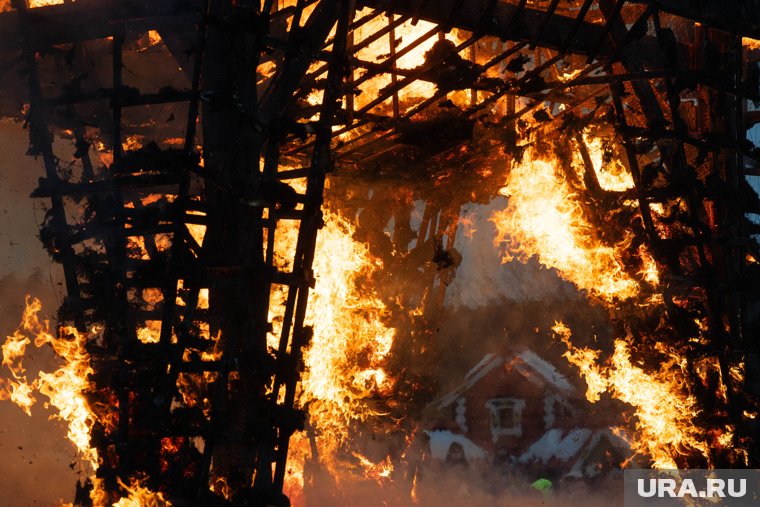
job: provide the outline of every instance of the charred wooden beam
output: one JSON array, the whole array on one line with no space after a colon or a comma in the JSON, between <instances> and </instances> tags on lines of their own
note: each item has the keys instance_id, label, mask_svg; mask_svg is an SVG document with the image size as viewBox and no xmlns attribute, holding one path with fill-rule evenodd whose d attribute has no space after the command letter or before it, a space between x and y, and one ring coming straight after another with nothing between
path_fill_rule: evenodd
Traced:
<instances>
[{"instance_id":1,"label":"charred wooden beam","mask_svg":"<svg viewBox=\"0 0 760 507\"><path fill-rule=\"evenodd\" d=\"M128 1L112 0L83 0L75 2L29 9L27 23L35 28L24 35L18 11L12 11L0 14L0 49L17 49L20 38L25 37L33 48L38 48L67 43L103 38L113 35L115 27L122 25L128 30L143 31L156 28L175 26L193 26L197 17L196 13L202 6L202 0L132 0Z\"/></svg>"},{"instance_id":2,"label":"charred wooden beam","mask_svg":"<svg viewBox=\"0 0 760 507\"><path fill-rule=\"evenodd\" d=\"M68 105L97 100L119 98L123 107L146 105L164 104L178 102L182 102L190 100L193 96L191 90L178 90L169 88L164 89L157 93L143 94L138 90L134 88L124 88L120 90L100 90L88 92L72 93L67 93L44 101L45 106L51 107L55 106Z\"/></svg>"},{"instance_id":3,"label":"charred wooden beam","mask_svg":"<svg viewBox=\"0 0 760 507\"><path fill-rule=\"evenodd\" d=\"M30 143L30 154L41 155L44 163L46 178L57 183L62 181L58 171L58 162L53 150L53 144L46 118L46 112L44 107L41 103L42 97L42 89L36 57L28 36L35 31L31 28L33 22L25 3L15 0L14 5L17 9L17 27L20 31L21 36L19 43L23 53L23 58L29 78L29 82L31 102L28 116ZM62 261L66 286L70 301L73 306L78 306L80 302L79 281L75 266L75 254L68 233L68 223L63 199L59 196L55 196L51 199L52 207L50 214L52 225L55 229L55 241L62 257ZM83 318L79 316L76 320L77 327L83 332L87 329Z\"/></svg>"},{"instance_id":4,"label":"charred wooden beam","mask_svg":"<svg viewBox=\"0 0 760 507\"><path fill-rule=\"evenodd\" d=\"M568 41L572 40L570 47L574 53L589 54L597 51L599 39L604 36L605 28L589 22L578 22L573 18L557 14L549 14L539 9L523 7L507 2L497 2L495 6L491 6L489 0L473 0L465 3L459 10L453 25L459 28L518 42L526 42L555 50L568 48ZM383 9L403 15L413 15L418 12L420 18L433 23L446 24L449 20L448 13L458 6L456 0L444 0L436 2L426 2L422 0L359 0L359 4L368 7ZM640 57L650 64L659 64L661 60L656 41L652 36L645 36L640 39ZM612 48L601 48L598 53L601 57L612 55ZM685 46L680 45L679 52L685 62L688 53ZM483 14L492 7L490 15L483 20Z\"/></svg>"},{"instance_id":5,"label":"charred wooden beam","mask_svg":"<svg viewBox=\"0 0 760 507\"><path fill-rule=\"evenodd\" d=\"M631 0L632 3L643 3L654 5L662 11L666 12L692 20L697 21L709 27L760 40L760 0L733 0L729 2L721 0Z\"/></svg>"},{"instance_id":6,"label":"charred wooden beam","mask_svg":"<svg viewBox=\"0 0 760 507\"><path fill-rule=\"evenodd\" d=\"M427 21L474 31L486 35L499 36L506 40L523 41L543 47L566 50L570 44L573 52L588 54L596 51L598 41L604 34L604 27L565 16L548 13L538 9L521 8L506 2L493 3L488 0L467 1L460 6L456 0L444 0L440 2L426 2L419 0L360 0L360 5L408 16L417 16ZM175 30L184 31L195 22L195 14L202 6L201 0L159 0L152 2L141 0L122 2L115 0L81 0L73 3L36 8L30 13L30 21L36 28L30 36L30 42L35 48L111 36L115 26L122 25L128 30L143 31L160 28L165 34ZM0 13L0 49L16 49L21 36L17 12ZM650 63L659 63L660 58L654 37L644 36L641 40L642 49L641 58ZM685 57L688 53L682 44L678 53ZM456 19L452 19L448 13L457 11ZM599 54L610 56L609 49Z\"/></svg>"}]
</instances>

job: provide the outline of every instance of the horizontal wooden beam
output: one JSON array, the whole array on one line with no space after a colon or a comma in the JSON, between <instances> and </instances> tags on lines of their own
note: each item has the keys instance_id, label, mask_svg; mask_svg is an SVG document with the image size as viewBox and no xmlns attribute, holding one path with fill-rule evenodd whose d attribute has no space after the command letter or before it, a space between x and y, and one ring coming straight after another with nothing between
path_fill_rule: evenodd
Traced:
<instances>
[{"instance_id":1,"label":"horizontal wooden beam","mask_svg":"<svg viewBox=\"0 0 760 507\"><path fill-rule=\"evenodd\" d=\"M576 22L575 18L556 14L547 15L544 11L528 7L521 8L516 4L503 1L493 2L489 0L469 0L465 3L458 0L441 0L433 2L425 0L357 0L358 5L379 9L386 9L395 13L419 18L426 21L459 28L512 41L534 43L538 46L556 50L562 47L564 42L572 33ZM613 55L614 49L604 36L604 27L600 25L582 21L573 36L572 52L582 54L594 53L601 57ZM644 36L639 39L640 57L650 65L661 65L661 54L655 38L650 36ZM687 47L681 44L678 49L680 61L687 62Z\"/></svg>"},{"instance_id":2,"label":"horizontal wooden beam","mask_svg":"<svg viewBox=\"0 0 760 507\"><path fill-rule=\"evenodd\" d=\"M697 21L706 26L755 39L760 39L760 0L673 0L630 0L634 3L654 4L662 11Z\"/></svg>"},{"instance_id":3,"label":"horizontal wooden beam","mask_svg":"<svg viewBox=\"0 0 760 507\"><path fill-rule=\"evenodd\" d=\"M110 37L117 27L123 26L138 31L144 31L170 26L193 26L198 17L202 3L201 0L79 0L75 2L29 9L26 22L35 27L31 34L23 34L33 46L40 48L54 45ZM0 50L14 50L19 48L22 34L17 11L10 11L0 14Z\"/></svg>"},{"instance_id":4,"label":"horizontal wooden beam","mask_svg":"<svg viewBox=\"0 0 760 507\"><path fill-rule=\"evenodd\" d=\"M37 8L29 10L29 21L35 28L29 42L40 48L53 45L109 37L119 25L135 30L163 29L168 33L174 27L181 29L194 24L202 0L78 0L76 2ZM538 9L526 8L520 9L517 5L503 1L493 2L489 0L440 0L433 2L422 0L357 0L359 5L380 9L440 24L500 37L507 40L535 43L539 46L558 50L573 31L575 18L554 14L549 15ZM597 47L605 27L583 21L573 37L572 52L584 54L594 52L600 56L611 55L614 49L606 42ZM0 13L0 50L18 49L21 35L16 11ZM659 65L660 52L655 39L645 35L640 40L641 57L650 65ZM679 52L684 58L678 60L687 61L685 46L679 46Z\"/></svg>"}]
</instances>

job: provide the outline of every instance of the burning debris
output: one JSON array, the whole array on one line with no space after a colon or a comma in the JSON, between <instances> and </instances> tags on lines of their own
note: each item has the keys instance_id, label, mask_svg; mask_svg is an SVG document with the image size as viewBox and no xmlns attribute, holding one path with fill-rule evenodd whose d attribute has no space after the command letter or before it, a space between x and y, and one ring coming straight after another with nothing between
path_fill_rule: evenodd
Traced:
<instances>
[{"instance_id":1,"label":"burning debris","mask_svg":"<svg viewBox=\"0 0 760 507\"><path fill-rule=\"evenodd\" d=\"M64 272L66 294L54 329L40 317L40 303L30 298L19 329L1 347L6 375L0 394L28 412L42 395L55 407L83 464L76 505L350 505L357 494L381 504L442 504L429 477L453 477L450 502L496 504L512 496L531 501L628 467L741 467L757 463L758 351L750 339L757 327L758 230L757 149L746 134L757 122L760 7L750 0L698 10L684 2L570 1L326 1L233 2L228 0L23 2L0 4L0 114L23 121L29 132L29 154L41 160L45 171L33 196L50 200L39 239ZM30 381L23 361L31 345L52 347L62 363ZM451 295L468 283L498 286L474 307L454 308ZM552 283L547 312L529 304L539 279ZM500 317L498 307L533 310L525 320ZM581 404L598 415L593 423L577 420ZM475 205L490 213L484 220L468 213ZM505 280L521 285L509 299ZM531 476L518 473L529 462Z\"/></svg>"}]
</instances>

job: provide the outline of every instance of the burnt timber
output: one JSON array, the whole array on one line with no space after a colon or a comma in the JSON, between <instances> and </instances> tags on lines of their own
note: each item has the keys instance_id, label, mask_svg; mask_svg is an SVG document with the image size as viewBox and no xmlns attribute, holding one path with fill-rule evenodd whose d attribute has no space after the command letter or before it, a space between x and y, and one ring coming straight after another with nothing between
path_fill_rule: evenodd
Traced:
<instances>
[{"instance_id":1,"label":"burnt timber","mask_svg":"<svg viewBox=\"0 0 760 507\"><path fill-rule=\"evenodd\" d=\"M741 37L760 39L760 10L757 1L717 2L594 0L576 2L578 10L540 1L302 0L280 10L277 2L84 0L33 9L16 0L11 11L0 14L0 61L5 62L0 113L18 117L18 103L29 103L30 154L41 158L45 172L35 195L51 198L51 207L40 235L54 258L63 265L68 296L59 314L84 330L97 323L108 322L102 342L90 346L96 367L92 402L118 406L114 427L96 427L92 440L107 458L97 474L116 499L120 481L142 472L151 488L163 488L174 505L288 505L283 492L289 437L303 427L307 416L294 402L311 330L304 325L326 176L337 167L357 168L358 174L413 140L412 124L437 107L451 89L473 89L473 101L461 111L463 145L474 122L502 97L507 97L507 126L553 101L568 106L552 120L582 117L580 89L607 102L610 121L622 138L642 216L642 235L672 276L665 298L674 314L681 314L673 300L698 297L709 315L711 344L693 349L694 358L710 356L718 359L732 399L726 414L740 439L757 432L757 423L741 418L744 410L757 410L760 393L760 346L754 338L758 329L757 267L746 258L760 259L754 236L758 231L745 214L760 212L760 205L745 176L758 173L758 150L746 142L746 99L760 100L757 77L745 55ZM357 14L362 6L372 9L366 18L390 17L386 37L396 19L426 20L438 26L427 38L458 28L470 32L469 38L427 60L422 68L399 70L392 57L380 63L363 61L350 37L366 21ZM124 61L136 39L149 30L158 31L180 71L179 77L148 91L128 83ZM130 134L154 134L143 122L166 104L181 104L181 128L173 127L181 141L170 148L147 142L137 149L123 146ZM474 68L466 81L449 79L443 62L489 38L510 43ZM289 272L274 267L272 249L281 219L300 222L298 243ZM269 294L273 284L289 287L283 330L274 354L267 349ZM687 231L674 238L656 230L649 206L678 199ZM205 386L209 406L176 406L179 376L213 374ZM64 175L49 132L63 133L76 142L79 175ZM354 87L380 73L392 73L393 82L367 104L354 108ZM399 96L404 87L419 80L435 82L437 92L402 112ZM105 53L111 63L107 79L84 78L84 49ZM486 72L534 51L534 67L488 81ZM99 168L87 129L95 128L113 156L107 170ZM146 345L137 339L137 329L147 320L160 322L160 341ZM163 466L161 449L167 438L185 449L182 462ZM694 120L684 118L679 94L692 90L702 106ZM429 192L430 212L454 218L461 201L443 202ZM67 222L65 199L83 199L89 212L77 223ZM232 493L228 501L208 490L211 477L226 476ZM747 373L743 385L731 385L729 364L743 357ZM214 360L199 359L217 345L199 337L202 326L223 337ZM552 68L566 60L582 70L569 81L558 79ZM65 62L67 84L51 86L49 73L60 72L52 62ZM294 195L285 190L288 179L307 177L306 191ZM277 71L262 82L257 70L262 61L272 62ZM319 105L307 108L302 99L317 88L323 95ZM187 225L207 226L202 246L191 235ZM642 155L656 151L660 165L641 167ZM653 172L674 183L665 191L653 185ZM145 290L159 291L161 304L148 304L142 296ZM210 292L208 308L198 307L202 288ZM191 462L192 475L178 478L173 466L187 468ZM335 143L335 135L357 131L348 142ZM690 257L694 268L685 272L676 260ZM702 23L680 31L673 28L687 20ZM154 193L165 197L145 205L143 197ZM135 256L134 237L141 237L143 251ZM760 450L753 448L750 465L760 462ZM198 436L205 442L202 451L190 444ZM515 96L530 102L518 111ZM373 107L385 102L394 105L379 112ZM172 238L169 248L159 243L166 234ZM284 19L299 19L288 32ZM456 228L451 218L439 230ZM410 213L400 205L393 217ZM408 245L408 234L393 241ZM436 154L452 149L434 146Z\"/></svg>"}]
</instances>

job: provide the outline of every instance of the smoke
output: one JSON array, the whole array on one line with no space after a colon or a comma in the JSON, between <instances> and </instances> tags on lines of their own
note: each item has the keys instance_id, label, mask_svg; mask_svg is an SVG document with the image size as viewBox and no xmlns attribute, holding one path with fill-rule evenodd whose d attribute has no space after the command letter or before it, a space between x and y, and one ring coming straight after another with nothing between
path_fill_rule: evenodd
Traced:
<instances>
[{"instance_id":1,"label":"smoke","mask_svg":"<svg viewBox=\"0 0 760 507\"><path fill-rule=\"evenodd\" d=\"M558 321L566 322L584 336L608 336L609 315L603 308L594 306L572 284L561 279L554 270L542 268L537 261L502 263L498 248L494 246L495 226L488 220L494 210L505 208L505 198L499 196L485 203L469 203L462 206L453 245L443 242L454 263L449 267L435 244L436 236L447 235L445 211L437 211L435 198L417 200L415 190L405 193L383 181L365 182L343 182L345 199L334 198L340 191L337 184L331 187L330 209L351 218L359 217L356 238L367 243L384 263L385 275L372 280L392 311L388 324L397 328L397 337L387 367L389 374L397 380L395 393L380 393L376 401L380 415L351 429L350 443L334 456L323 456L324 465L306 461L304 499L296 498L296 504L309 506L330 505L408 506L535 505L608 505L611 498L621 494L622 481L606 484L614 493L595 494L584 484L555 480L553 494L538 492L530 486L545 472L539 465L527 475L506 479L488 453L470 461L465 471L452 469L439 455L420 450L414 440L425 430L434 430L431 403L461 383L468 371L488 353L505 354L510 350L528 347L578 384L583 384L578 373L562 355L567 348L552 338L551 327ZM388 476L378 476L377 469L389 461L394 468ZM445 296L436 304L435 293L445 288ZM425 215L432 225L420 227ZM584 392L585 386L578 385L578 392ZM370 463L362 463L357 454Z\"/></svg>"},{"instance_id":2,"label":"smoke","mask_svg":"<svg viewBox=\"0 0 760 507\"><path fill-rule=\"evenodd\" d=\"M429 460L412 466L399 467L388 479L378 481L343 475L336 480L318 469L311 471L305 491L306 505L330 505L336 507L440 507L468 507L479 506L502 507L537 507L549 505L561 507L604 507L623 504L623 482L621 473L601 479L586 481L567 479L549 479L551 486L544 490L547 478L538 473L525 473L502 471L485 461L471 461L467 466L458 466L439 460Z\"/></svg>"},{"instance_id":3,"label":"smoke","mask_svg":"<svg viewBox=\"0 0 760 507\"><path fill-rule=\"evenodd\" d=\"M565 352L551 337L551 326L558 321L568 322L584 336L602 336L608 334L607 323L610 317L603 308L592 305L571 283L561 279L553 269L547 269L531 258L527 263L516 261L502 262L499 249L494 246L496 230L489 218L495 210L504 209L506 201L505 197L497 197L487 204L470 204L463 206L454 248L463 257L452 282L448 285L435 341L441 355L438 367L440 385L445 386L460 382L466 372L486 354L491 352L502 354L507 350L524 347L532 349L561 370L568 370L568 362L560 356Z\"/></svg>"},{"instance_id":4,"label":"smoke","mask_svg":"<svg viewBox=\"0 0 760 507\"><path fill-rule=\"evenodd\" d=\"M491 452L470 463L467 474L452 474L441 457L414 458L414 443L408 439L424 430L436 430L433 401L462 384L465 375L489 353L505 355L511 350L529 348L575 383L579 394L586 391L578 371L562 356L567 347L553 338L552 327L557 321L566 322L581 336L612 337L607 310L589 303L585 295L551 269L543 268L536 259L503 263L499 248L493 244L498 232L489 218L508 203L503 196L464 202L472 195L459 188L436 189L423 182L343 175L332 179L327 198L328 208L357 224L355 239L367 243L373 254L383 261L382 275L371 280L391 311L387 323L398 330L385 370L397 381L394 393L377 393L377 412L387 416L374 417L352 429L348 446L331 457L324 456L324 469L312 463L305 469L305 505L411 505L539 505L548 499L529 485L542 476L541 466L533 471L535 477L523 476L510 490L491 463ZM610 494L595 502L584 484L557 483L552 503L563 505L607 505ZM394 468L389 477L372 477L375 471L355 458L355 452L379 467L388 459Z\"/></svg>"},{"instance_id":5,"label":"smoke","mask_svg":"<svg viewBox=\"0 0 760 507\"><path fill-rule=\"evenodd\" d=\"M455 278L447 289L445 302L446 306L455 307L461 306L474 309L498 302L503 299L517 302L541 300L549 300L578 299L578 291L568 282L563 281L557 277L554 271L543 268L535 261L525 264L518 262L502 263L500 253L493 243L496 236L496 229L489 219L495 211L506 208L506 198L499 196L486 205L480 204L468 204L463 207L454 247L462 256L462 261L457 269Z\"/></svg>"}]
</instances>

